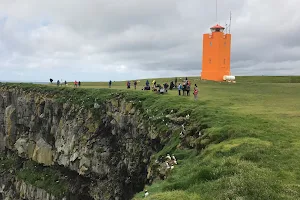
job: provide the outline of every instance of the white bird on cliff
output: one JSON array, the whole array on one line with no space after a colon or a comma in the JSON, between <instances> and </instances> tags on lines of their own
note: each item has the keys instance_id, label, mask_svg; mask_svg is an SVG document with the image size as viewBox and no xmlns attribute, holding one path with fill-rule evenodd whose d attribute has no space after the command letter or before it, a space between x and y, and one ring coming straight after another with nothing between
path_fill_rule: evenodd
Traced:
<instances>
[{"instance_id":1,"label":"white bird on cliff","mask_svg":"<svg viewBox=\"0 0 300 200\"><path fill-rule=\"evenodd\" d=\"M177 165L177 161L174 155L172 153L171 159L172 157L173 163Z\"/></svg>"},{"instance_id":2,"label":"white bird on cliff","mask_svg":"<svg viewBox=\"0 0 300 200\"><path fill-rule=\"evenodd\" d=\"M146 190L145 189L144 197L145 197L149 196L149 192Z\"/></svg>"},{"instance_id":3,"label":"white bird on cliff","mask_svg":"<svg viewBox=\"0 0 300 200\"><path fill-rule=\"evenodd\" d=\"M166 160L166 168L169 169L171 168L168 162Z\"/></svg>"},{"instance_id":4,"label":"white bird on cliff","mask_svg":"<svg viewBox=\"0 0 300 200\"><path fill-rule=\"evenodd\" d=\"M173 153L171 157L173 160L177 160L176 159L175 157Z\"/></svg>"},{"instance_id":5,"label":"white bird on cliff","mask_svg":"<svg viewBox=\"0 0 300 200\"><path fill-rule=\"evenodd\" d=\"M166 158L167 160L171 160L171 158L169 154L167 154Z\"/></svg>"},{"instance_id":6,"label":"white bird on cliff","mask_svg":"<svg viewBox=\"0 0 300 200\"><path fill-rule=\"evenodd\" d=\"M185 136L184 135L182 131L181 130L180 135L181 138Z\"/></svg>"}]
</instances>

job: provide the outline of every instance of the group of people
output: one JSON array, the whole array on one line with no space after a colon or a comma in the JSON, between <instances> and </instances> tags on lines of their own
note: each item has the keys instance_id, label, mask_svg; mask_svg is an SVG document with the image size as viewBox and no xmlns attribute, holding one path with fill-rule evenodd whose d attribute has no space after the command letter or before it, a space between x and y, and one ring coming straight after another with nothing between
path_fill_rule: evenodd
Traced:
<instances>
[{"instance_id":1,"label":"group of people","mask_svg":"<svg viewBox=\"0 0 300 200\"><path fill-rule=\"evenodd\" d=\"M169 85L169 84L165 82L165 83L162 84L156 83L156 80L153 80L152 83L152 91L156 92L160 94L162 94L167 93Z\"/></svg>"},{"instance_id":2,"label":"group of people","mask_svg":"<svg viewBox=\"0 0 300 200\"><path fill-rule=\"evenodd\" d=\"M78 83L75 79L74 83L74 87L80 87L81 86L81 82L79 80Z\"/></svg>"},{"instance_id":3,"label":"group of people","mask_svg":"<svg viewBox=\"0 0 300 200\"><path fill-rule=\"evenodd\" d=\"M64 84L66 87L68 84L66 80L64 82L61 80L62 81L57 80L56 84L58 85L56 86L62 86ZM74 82L74 87L80 87L81 86L81 82L76 80ZM53 83L53 79L51 77L50 79L50 83L52 84Z\"/></svg>"},{"instance_id":4,"label":"group of people","mask_svg":"<svg viewBox=\"0 0 300 200\"><path fill-rule=\"evenodd\" d=\"M185 80L182 84L180 82L179 85L177 87L178 91L178 95L181 95L181 91L182 91L182 95L185 96L185 92L187 96L190 96L191 84L190 80L187 79L187 76ZM198 96L198 88L196 84L195 83L193 91L194 99L195 100L197 100Z\"/></svg>"},{"instance_id":5,"label":"group of people","mask_svg":"<svg viewBox=\"0 0 300 200\"><path fill-rule=\"evenodd\" d=\"M130 89L131 85L131 81L127 81L126 86L127 84L127 89ZM133 84L134 84L134 89L136 90L137 85L137 81L135 80Z\"/></svg>"},{"instance_id":6,"label":"group of people","mask_svg":"<svg viewBox=\"0 0 300 200\"><path fill-rule=\"evenodd\" d=\"M167 82L166 82L162 84L157 84L156 80L153 80L152 83L152 91L162 94L167 93L169 88L169 90L174 90L172 89L177 88L178 90L178 95L186 96L190 96L191 88L191 82L186 76L185 80L177 85L177 78L176 76L175 81L171 81L169 85ZM194 100L197 100L198 96L198 88L196 84L195 83L193 90ZM151 90L150 84L148 80L146 80L145 86L141 89L144 90ZM134 87L135 91L137 89L138 81L136 80L134 81L133 82ZM127 81L126 84L127 89L130 89L131 87L131 81ZM111 79L108 84L109 86L110 89L112 85L112 83ZM79 81L79 85L80 87L80 83Z\"/></svg>"},{"instance_id":7,"label":"group of people","mask_svg":"<svg viewBox=\"0 0 300 200\"><path fill-rule=\"evenodd\" d=\"M178 90L178 95L181 95L181 90L184 97L186 93L186 96L190 96L191 86L191 81L186 77L183 83L179 83L177 86L177 79L176 77L174 82L172 81L171 80L170 85L167 83L162 84L164 85L159 84L158 85L154 79L152 83L153 85L153 91L157 91L160 93L164 93L168 91L168 87L171 90L175 88L179 89ZM196 84L195 83L193 90L194 100L197 100L198 96L198 88ZM159 88L158 90L155 88ZM175 85L174 83L175 81Z\"/></svg>"},{"instance_id":8,"label":"group of people","mask_svg":"<svg viewBox=\"0 0 300 200\"><path fill-rule=\"evenodd\" d=\"M178 90L178 94L181 95L181 94L184 96L190 96L191 86L191 82L186 76L185 80L177 85L177 78L175 78L175 81L171 81L169 85L167 82L166 82L162 84L157 83L156 80L153 80L152 83L152 91L162 94L167 93L169 88L169 90L174 90L172 89L177 88ZM196 84L195 83L193 90L194 100L197 100L198 96L198 88ZM150 90L150 84L148 80L146 80L146 85L141 89L144 90ZM131 87L131 81L127 81L126 83L127 89L130 89ZM137 82L136 79L133 83L134 85L134 89L138 88L137 87ZM111 80L109 83L109 87L111 87Z\"/></svg>"}]
</instances>

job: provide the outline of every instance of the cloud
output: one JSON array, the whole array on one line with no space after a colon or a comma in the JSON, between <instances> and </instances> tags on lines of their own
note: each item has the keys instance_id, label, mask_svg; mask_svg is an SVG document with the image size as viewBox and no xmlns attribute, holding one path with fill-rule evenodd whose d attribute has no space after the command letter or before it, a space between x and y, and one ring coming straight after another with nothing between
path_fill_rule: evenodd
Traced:
<instances>
[{"instance_id":1,"label":"cloud","mask_svg":"<svg viewBox=\"0 0 300 200\"><path fill-rule=\"evenodd\" d=\"M1 80L40 81L46 81L50 78L73 80L77 79L86 80L124 80L137 78L175 76L199 75L201 71L202 49L202 36L217 21L224 25L229 23L229 12L232 11L232 24L231 28L232 38L232 73L238 75L284 75L299 74L300 50L299 22L300 17L298 0L266 0L262 1L254 0L233 0L219 1L217 17L215 11L215 1L193 0L127 0L125 4L115 0L93 0L89 1L77 0L62 0L58 3L48 0L29 0L25 2L9 0L0 0L0 66Z\"/></svg>"}]
</instances>

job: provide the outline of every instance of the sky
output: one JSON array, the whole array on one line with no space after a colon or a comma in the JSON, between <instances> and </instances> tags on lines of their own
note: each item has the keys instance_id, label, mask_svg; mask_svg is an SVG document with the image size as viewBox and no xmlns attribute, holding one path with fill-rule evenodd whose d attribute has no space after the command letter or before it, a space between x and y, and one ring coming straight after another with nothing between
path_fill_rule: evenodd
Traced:
<instances>
[{"instance_id":1,"label":"sky","mask_svg":"<svg viewBox=\"0 0 300 200\"><path fill-rule=\"evenodd\" d=\"M57 2L52 0L0 0L0 81L34 81L43 82L51 79L72 81L76 80L89 81L126 80L155 77L194 76L200 76L202 55L202 38L204 33L210 32L209 28L217 23L222 25L229 24L230 10L232 14L231 31L232 36L231 51L231 75L300 75L300 6L299 0L219 0L216 13L216 2L211 0L88 0L61 0Z\"/></svg>"}]
</instances>

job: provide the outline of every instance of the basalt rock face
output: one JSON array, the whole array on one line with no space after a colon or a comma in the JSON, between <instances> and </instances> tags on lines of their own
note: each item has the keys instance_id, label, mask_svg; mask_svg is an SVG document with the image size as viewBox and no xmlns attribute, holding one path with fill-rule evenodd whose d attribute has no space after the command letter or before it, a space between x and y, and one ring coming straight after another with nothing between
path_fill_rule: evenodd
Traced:
<instances>
[{"instance_id":1,"label":"basalt rock face","mask_svg":"<svg viewBox=\"0 0 300 200\"><path fill-rule=\"evenodd\" d=\"M18 156L20 165L13 171L4 170L0 177L0 199L75 199L81 196L81 199L107 199L122 200L131 199L134 193L143 189L147 176L147 166L155 145L151 143L151 135L153 131L143 119L141 113L132 104L121 99L115 99L96 104L93 111L75 104L59 102L42 94L25 92L20 89L2 89L0 91L0 149L3 155L13 154ZM23 163L30 160L35 162L44 174L44 168L58 170L65 178L66 190L60 195L53 195L48 188L42 188L42 184L30 178L26 179L26 175L18 175L18 171L29 168Z\"/></svg>"},{"instance_id":2,"label":"basalt rock face","mask_svg":"<svg viewBox=\"0 0 300 200\"><path fill-rule=\"evenodd\" d=\"M19 180L15 179L13 175L9 174L2 174L0 178L1 188L0 187L1 196L0 194L0 199L31 199L48 200L52 200L56 199L55 197L44 190L33 186L21 180Z\"/></svg>"}]
</instances>

